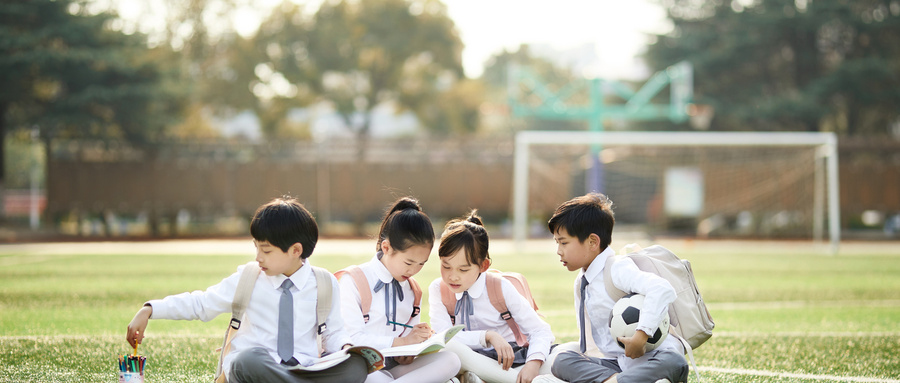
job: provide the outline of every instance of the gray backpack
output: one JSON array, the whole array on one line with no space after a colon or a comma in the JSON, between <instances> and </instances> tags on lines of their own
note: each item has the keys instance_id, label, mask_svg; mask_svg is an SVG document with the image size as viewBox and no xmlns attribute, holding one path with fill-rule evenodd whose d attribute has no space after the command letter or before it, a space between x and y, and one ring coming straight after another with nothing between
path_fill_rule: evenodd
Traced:
<instances>
[{"instance_id":1,"label":"gray backpack","mask_svg":"<svg viewBox=\"0 0 900 383\"><path fill-rule=\"evenodd\" d=\"M230 344L234 336L240 328L244 313L249 303L260 269L257 263L251 263L246 265L240 277L232 303L232 317L225 334L222 347L216 350L220 352L214 383L223 383L227 382L223 369L223 358L230 350ZM322 267L311 266L315 276L317 285L317 296L316 315L318 335L316 342L321 342L321 334L326 330L326 319L331 310L332 296L331 273ZM318 346L321 352L321 343Z\"/></svg>"},{"instance_id":2,"label":"gray backpack","mask_svg":"<svg viewBox=\"0 0 900 383\"><path fill-rule=\"evenodd\" d=\"M669 333L681 341L696 371L692 350L698 347L711 337L715 324L701 296L689 261L680 259L668 249L658 245L654 245L643 249L635 244L625 245L620 254L607 259L604 269L604 277L607 293L616 301L629 293L620 290L613 285L610 274L610 267L616 260L625 257L631 258L640 270L652 273L666 279L672 286L676 293L676 300L669 305L668 311L670 318L670 324Z\"/></svg>"}]
</instances>

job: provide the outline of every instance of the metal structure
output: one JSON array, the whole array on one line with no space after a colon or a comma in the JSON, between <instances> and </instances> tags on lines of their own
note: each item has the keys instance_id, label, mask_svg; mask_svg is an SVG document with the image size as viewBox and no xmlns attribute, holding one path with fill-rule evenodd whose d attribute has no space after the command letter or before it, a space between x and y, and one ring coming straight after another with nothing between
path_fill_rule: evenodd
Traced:
<instances>
[{"instance_id":1,"label":"metal structure","mask_svg":"<svg viewBox=\"0 0 900 383\"><path fill-rule=\"evenodd\" d=\"M689 62L683 61L656 73L637 92L628 85L617 81L598 79L588 79L567 84L556 92L539 76L529 69L513 66L509 69L509 90L508 94L510 107L514 116L523 117L529 116L552 120L571 120L586 121L590 132L603 132L605 120L668 120L680 124L688 119L688 108L693 96L693 67ZM597 144L591 148L592 166L586 177L586 191L603 191L603 167L597 155L601 149ZM650 102L666 85L670 85L670 102L666 104L654 104ZM586 90L589 96L580 103L573 99L575 95ZM607 99L612 96L622 99L624 103L607 104ZM535 102L525 102L526 98Z\"/></svg>"},{"instance_id":2,"label":"metal structure","mask_svg":"<svg viewBox=\"0 0 900 383\"><path fill-rule=\"evenodd\" d=\"M841 235L840 224L837 137L834 132L593 132L523 131L516 134L513 188L513 236L516 248L523 251L527 232L529 169L529 153L532 145L563 145L567 144L584 145L604 145L679 146L687 145L696 146L817 146L815 176L815 194L812 202L814 211L813 230L814 241L820 242L823 238L825 215L826 210L831 253L836 255Z\"/></svg>"}]
</instances>

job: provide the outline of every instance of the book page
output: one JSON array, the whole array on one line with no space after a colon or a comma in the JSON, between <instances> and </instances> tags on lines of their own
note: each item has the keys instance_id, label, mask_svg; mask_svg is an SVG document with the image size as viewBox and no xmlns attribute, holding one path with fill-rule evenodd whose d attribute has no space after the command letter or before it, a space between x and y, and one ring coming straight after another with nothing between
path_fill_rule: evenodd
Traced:
<instances>
[{"instance_id":1,"label":"book page","mask_svg":"<svg viewBox=\"0 0 900 383\"><path fill-rule=\"evenodd\" d=\"M433 335L427 340L421 343L402 346L393 347L381 350L381 354L385 357L406 356L418 356L438 351L446 346L446 342L450 341L464 326L458 325L449 328L439 333Z\"/></svg>"},{"instance_id":2,"label":"book page","mask_svg":"<svg viewBox=\"0 0 900 383\"><path fill-rule=\"evenodd\" d=\"M367 362L369 373L376 371L384 367L384 358L378 350L367 346L354 346L325 356L314 361L314 363L308 366L297 365L289 367L289 370L310 371L321 371L335 366L343 362L349 358L351 353L361 355Z\"/></svg>"}]
</instances>

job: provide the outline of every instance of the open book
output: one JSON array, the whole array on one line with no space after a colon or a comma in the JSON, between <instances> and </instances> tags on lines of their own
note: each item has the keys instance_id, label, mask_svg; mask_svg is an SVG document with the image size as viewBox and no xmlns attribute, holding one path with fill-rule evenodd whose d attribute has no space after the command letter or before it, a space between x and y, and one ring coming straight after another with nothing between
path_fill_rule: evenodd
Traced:
<instances>
[{"instance_id":1,"label":"open book","mask_svg":"<svg viewBox=\"0 0 900 383\"><path fill-rule=\"evenodd\" d=\"M419 356L438 351L445 347L446 343L462 329L465 327L461 325L457 325L433 335L427 340L421 343L402 346L393 347L381 350L381 354L385 357L408 356Z\"/></svg>"},{"instance_id":2,"label":"open book","mask_svg":"<svg viewBox=\"0 0 900 383\"><path fill-rule=\"evenodd\" d=\"M378 350L367 346L354 346L325 356L316 360L313 364L306 366L298 365L289 367L290 370L313 371L321 371L337 365L350 358L351 354L356 354L360 355L366 360L369 374L384 367L384 358Z\"/></svg>"}]
</instances>

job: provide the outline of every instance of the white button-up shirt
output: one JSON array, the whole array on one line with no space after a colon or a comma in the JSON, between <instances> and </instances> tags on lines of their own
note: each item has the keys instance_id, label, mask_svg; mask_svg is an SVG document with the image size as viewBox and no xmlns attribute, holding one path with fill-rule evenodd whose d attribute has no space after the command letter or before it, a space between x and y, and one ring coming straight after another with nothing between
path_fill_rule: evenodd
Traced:
<instances>
[{"instance_id":1,"label":"white button-up shirt","mask_svg":"<svg viewBox=\"0 0 900 383\"><path fill-rule=\"evenodd\" d=\"M486 343L485 336L487 331L495 331L509 342L516 342L515 336L506 321L500 317L500 312L491 304L486 287L486 278L483 272L467 291L471 298L474 313L470 318L472 331L461 331L453 338L474 349L493 348ZM539 360L544 361L549 354L551 344L555 339L550 326L540 318L525 297L518 293L517 289L507 279L501 278L501 289L508 309L522 333L527 337L529 344L526 360ZM433 329L439 332L452 326L449 314L441 299L440 284L442 279L438 278L429 285L429 315ZM455 297L457 301L462 298L463 293L456 293ZM460 318L456 317L458 324Z\"/></svg>"},{"instance_id":2,"label":"white button-up shirt","mask_svg":"<svg viewBox=\"0 0 900 383\"><path fill-rule=\"evenodd\" d=\"M385 294L389 294L387 298L392 301L392 287L385 286L378 292L374 292L375 285L380 281L386 284L391 284L394 279L382 262L376 256L370 261L358 266L363 270L369 285L369 291L372 297L368 323L364 320L361 308L361 301L360 294L352 277L348 274L344 274L339 281L341 289L341 308L346 329L354 344L369 346L380 350L391 347L395 338L403 336L408 328L401 326L389 325L387 316L393 314L384 312ZM399 283L405 299L396 301L396 318L398 323L413 325L418 324L421 316L410 318L413 311L414 295L408 280ZM392 302L388 310L394 307Z\"/></svg>"},{"instance_id":3,"label":"white button-up shirt","mask_svg":"<svg viewBox=\"0 0 900 383\"><path fill-rule=\"evenodd\" d=\"M606 357L618 358L620 368L627 369L630 364L647 359L653 355L656 350L672 349L682 353L682 348L678 340L670 336L656 349L637 359L632 359L625 356L624 351L612 336L609 329L609 320L614 302L606 289L603 270L608 257L615 256L615 252L609 246L595 258L585 271L579 272L574 285L576 314L579 312L579 293L582 274L586 277L589 283L585 290L585 311L590 320L591 334L595 343ZM614 262L611 266L610 275L614 286L623 291L642 294L645 296L644 303L637 329L652 335L656 330L660 321L668 309L668 305L675 300L676 294L670 283L657 275L639 270L633 261L627 257ZM579 325L583 318L578 318Z\"/></svg>"},{"instance_id":4,"label":"white button-up shirt","mask_svg":"<svg viewBox=\"0 0 900 383\"><path fill-rule=\"evenodd\" d=\"M230 378L230 366L237 352L255 347L264 347L276 362L280 362L277 352L277 337L281 283L289 277L282 274L270 277L261 271L253 288L253 293L245 313L244 319L232 342L229 354L224 357L223 368ZM240 265L235 273L204 291L197 291L169 296L160 300L147 301L152 307L152 319L202 320L208 321L223 313L231 313L233 298L243 269L247 265ZM301 365L309 365L318 357L316 312L317 292L316 280L308 261L289 278L294 285L291 289L293 298L294 342L293 355ZM340 311L340 297L337 280L332 277L332 309L326 320L326 330L323 334L323 345L327 353L337 351L352 341L345 331Z\"/></svg>"}]
</instances>

